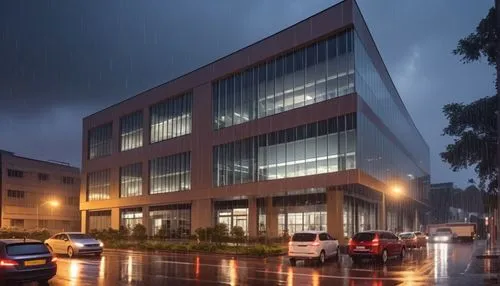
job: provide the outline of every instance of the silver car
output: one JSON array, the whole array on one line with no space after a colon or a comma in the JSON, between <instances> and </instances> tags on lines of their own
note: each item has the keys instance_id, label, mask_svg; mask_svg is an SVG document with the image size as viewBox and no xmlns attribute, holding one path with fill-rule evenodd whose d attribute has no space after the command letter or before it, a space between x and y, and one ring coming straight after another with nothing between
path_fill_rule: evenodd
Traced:
<instances>
[{"instance_id":1,"label":"silver car","mask_svg":"<svg viewBox=\"0 0 500 286\"><path fill-rule=\"evenodd\" d=\"M76 255L82 255L86 254L99 256L102 253L104 244L102 242L84 233L78 232L64 232L53 235L50 239L45 240L45 244L53 254L67 254L70 258Z\"/></svg>"}]
</instances>

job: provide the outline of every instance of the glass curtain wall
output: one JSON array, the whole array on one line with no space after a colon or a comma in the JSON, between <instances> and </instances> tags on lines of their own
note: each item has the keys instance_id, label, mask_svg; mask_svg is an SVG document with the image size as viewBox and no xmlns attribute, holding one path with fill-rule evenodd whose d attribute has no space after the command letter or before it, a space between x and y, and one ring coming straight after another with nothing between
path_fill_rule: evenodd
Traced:
<instances>
[{"instance_id":1,"label":"glass curtain wall","mask_svg":"<svg viewBox=\"0 0 500 286\"><path fill-rule=\"evenodd\" d=\"M87 201L110 199L110 169L89 173L87 177Z\"/></svg>"},{"instance_id":2,"label":"glass curtain wall","mask_svg":"<svg viewBox=\"0 0 500 286\"><path fill-rule=\"evenodd\" d=\"M152 206L149 209L149 213L152 232L153 236L160 236L168 238L181 238L189 236L191 232L191 208L190 204L180 204L178 205Z\"/></svg>"},{"instance_id":3,"label":"glass curtain wall","mask_svg":"<svg viewBox=\"0 0 500 286\"><path fill-rule=\"evenodd\" d=\"M143 111L138 111L131 114L120 118L120 150L123 151L129 150L141 147L143 146Z\"/></svg>"},{"instance_id":4,"label":"glass curtain wall","mask_svg":"<svg viewBox=\"0 0 500 286\"><path fill-rule=\"evenodd\" d=\"M186 152L165 157L162 157L150 160L150 194L155 194L189 190L191 186L191 161L190 152Z\"/></svg>"},{"instance_id":5,"label":"glass curtain wall","mask_svg":"<svg viewBox=\"0 0 500 286\"><path fill-rule=\"evenodd\" d=\"M89 211L88 214L88 231L97 230L97 231L106 230L110 228L111 226L111 211L109 210L104 210L102 211Z\"/></svg>"},{"instance_id":6,"label":"glass curtain wall","mask_svg":"<svg viewBox=\"0 0 500 286\"><path fill-rule=\"evenodd\" d=\"M326 194L324 189L310 189L306 190L293 192L283 196L277 196L272 198L272 205L278 215L277 214L278 226L278 235L281 236L292 235L296 232L310 230L323 231L327 230L326 196Z\"/></svg>"},{"instance_id":7,"label":"glass curtain wall","mask_svg":"<svg viewBox=\"0 0 500 286\"><path fill-rule=\"evenodd\" d=\"M248 200L234 200L232 201L218 201L214 202L215 217L216 223L227 224L229 231L235 226L240 226L247 234L248 230Z\"/></svg>"},{"instance_id":8,"label":"glass curtain wall","mask_svg":"<svg viewBox=\"0 0 500 286\"><path fill-rule=\"evenodd\" d=\"M377 220L378 214L378 207L376 203L372 203L361 199L349 196L344 196L343 225L344 223L344 237L351 237L356 233L362 231L372 230L378 228Z\"/></svg>"},{"instance_id":9,"label":"glass curtain wall","mask_svg":"<svg viewBox=\"0 0 500 286\"><path fill-rule=\"evenodd\" d=\"M212 92L213 128L219 129L279 113L354 92L354 66L353 43L353 31L348 30L326 39L277 57L224 79L219 80L213 84Z\"/></svg>"},{"instance_id":10,"label":"glass curtain wall","mask_svg":"<svg viewBox=\"0 0 500 286\"><path fill-rule=\"evenodd\" d=\"M193 97L191 92L187 93L154 105L150 107L151 124L150 126L151 130L150 139L151 143L154 143L184 135L191 133L192 125L192 103Z\"/></svg>"},{"instance_id":11,"label":"glass curtain wall","mask_svg":"<svg viewBox=\"0 0 500 286\"><path fill-rule=\"evenodd\" d=\"M121 226L125 227L131 230L138 224L143 224L143 217L142 208L137 208L121 209Z\"/></svg>"},{"instance_id":12,"label":"glass curtain wall","mask_svg":"<svg viewBox=\"0 0 500 286\"><path fill-rule=\"evenodd\" d=\"M138 196L142 195L142 163L137 163L129 165L120 168L120 197L125 197Z\"/></svg>"},{"instance_id":13,"label":"glass curtain wall","mask_svg":"<svg viewBox=\"0 0 500 286\"><path fill-rule=\"evenodd\" d=\"M312 175L356 168L356 113L347 115L258 136L253 137L213 147L213 186L220 186L301 176Z\"/></svg>"},{"instance_id":14,"label":"glass curtain wall","mask_svg":"<svg viewBox=\"0 0 500 286\"><path fill-rule=\"evenodd\" d=\"M104 124L89 130L88 137L88 158L91 159L106 156L112 154L112 123L107 123L109 124Z\"/></svg>"}]
</instances>

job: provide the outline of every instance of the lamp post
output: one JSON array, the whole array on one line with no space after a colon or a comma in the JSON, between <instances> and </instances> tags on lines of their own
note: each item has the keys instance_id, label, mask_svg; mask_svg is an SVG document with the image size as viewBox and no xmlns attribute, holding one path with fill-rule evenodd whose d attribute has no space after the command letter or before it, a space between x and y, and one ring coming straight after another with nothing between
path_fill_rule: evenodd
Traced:
<instances>
[{"instance_id":1,"label":"lamp post","mask_svg":"<svg viewBox=\"0 0 500 286\"><path fill-rule=\"evenodd\" d=\"M57 207L59 206L59 202L54 200L48 200L50 201L46 201L37 206L36 211L37 209L37 228L36 228L38 231L39 227L39 208L43 206L48 204L53 207Z\"/></svg>"}]
</instances>

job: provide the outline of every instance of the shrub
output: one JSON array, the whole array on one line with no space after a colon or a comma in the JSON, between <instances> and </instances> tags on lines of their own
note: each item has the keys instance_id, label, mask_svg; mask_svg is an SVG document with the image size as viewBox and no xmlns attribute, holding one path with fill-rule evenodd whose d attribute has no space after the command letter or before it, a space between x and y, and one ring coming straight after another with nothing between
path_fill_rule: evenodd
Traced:
<instances>
[{"instance_id":1,"label":"shrub","mask_svg":"<svg viewBox=\"0 0 500 286\"><path fill-rule=\"evenodd\" d=\"M212 241L213 241L218 244L219 244L227 240L228 234L228 227L226 224L220 223L215 225L212 231L211 238L212 236ZM208 233L208 227L207 229L207 235Z\"/></svg>"},{"instance_id":2,"label":"shrub","mask_svg":"<svg viewBox=\"0 0 500 286\"><path fill-rule=\"evenodd\" d=\"M197 228L195 231L195 233L197 237L200 241L207 241L208 239L207 233L207 229L203 228Z\"/></svg>"},{"instance_id":3,"label":"shrub","mask_svg":"<svg viewBox=\"0 0 500 286\"><path fill-rule=\"evenodd\" d=\"M165 226L162 226L158 231L157 235L158 237L163 239L164 238L167 236L167 230Z\"/></svg>"},{"instance_id":4,"label":"shrub","mask_svg":"<svg viewBox=\"0 0 500 286\"><path fill-rule=\"evenodd\" d=\"M125 239L130 235L130 231L127 227L123 226L120 226L120 227L117 234L118 237L116 238L121 239ZM110 230L112 230L111 227Z\"/></svg>"},{"instance_id":5,"label":"shrub","mask_svg":"<svg viewBox=\"0 0 500 286\"><path fill-rule=\"evenodd\" d=\"M240 226L233 226L231 230L231 235L236 243L238 244L244 242L245 234L245 233L242 227Z\"/></svg>"},{"instance_id":6,"label":"shrub","mask_svg":"<svg viewBox=\"0 0 500 286\"><path fill-rule=\"evenodd\" d=\"M132 237L137 240L142 241L146 240L147 239L147 235L146 228L144 225L140 224L136 224L133 229L132 232Z\"/></svg>"}]
</instances>

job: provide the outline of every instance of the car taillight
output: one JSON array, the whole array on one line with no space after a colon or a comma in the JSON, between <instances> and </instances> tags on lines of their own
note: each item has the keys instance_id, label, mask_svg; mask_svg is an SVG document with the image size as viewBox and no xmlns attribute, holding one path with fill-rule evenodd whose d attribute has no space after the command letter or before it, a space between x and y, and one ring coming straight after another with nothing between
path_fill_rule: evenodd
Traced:
<instances>
[{"instance_id":1,"label":"car taillight","mask_svg":"<svg viewBox=\"0 0 500 286\"><path fill-rule=\"evenodd\" d=\"M377 236L376 238L375 238L371 241L371 245L374 246L379 246L379 240Z\"/></svg>"},{"instance_id":2,"label":"car taillight","mask_svg":"<svg viewBox=\"0 0 500 286\"><path fill-rule=\"evenodd\" d=\"M291 246L292 246L292 241L289 241L288 245Z\"/></svg>"},{"instance_id":3,"label":"car taillight","mask_svg":"<svg viewBox=\"0 0 500 286\"><path fill-rule=\"evenodd\" d=\"M416 241L417 241L417 237L414 237L413 240Z\"/></svg>"},{"instance_id":4,"label":"car taillight","mask_svg":"<svg viewBox=\"0 0 500 286\"><path fill-rule=\"evenodd\" d=\"M0 267L10 267L19 265L16 261L7 259L1 259L0 262Z\"/></svg>"},{"instance_id":5,"label":"car taillight","mask_svg":"<svg viewBox=\"0 0 500 286\"><path fill-rule=\"evenodd\" d=\"M51 262L56 262L58 260L57 257L53 257L51 260Z\"/></svg>"},{"instance_id":6,"label":"car taillight","mask_svg":"<svg viewBox=\"0 0 500 286\"><path fill-rule=\"evenodd\" d=\"M355 245L353 243L352 237L350 240L349 238L348 245L349 246Z\"/></svg>"},{"instance_id":7,"label":"car taillight","mask_svg":"<svg viewBox=\"0 0 500 286\"><path fill-rule=\"evenodd\" d=\"M319 241L316 241L311 244L313 246L319 246L320 245Z\"/></svg>"}]
</instances>

